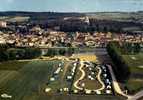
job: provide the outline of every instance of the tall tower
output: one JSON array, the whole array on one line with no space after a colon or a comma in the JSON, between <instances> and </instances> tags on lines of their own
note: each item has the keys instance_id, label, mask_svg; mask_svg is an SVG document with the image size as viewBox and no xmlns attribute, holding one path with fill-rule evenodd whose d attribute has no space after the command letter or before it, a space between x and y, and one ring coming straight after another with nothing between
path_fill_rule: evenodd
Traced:
<instances>
[{"instance_id":1,"label":"tall tower","mask_svg":"<svg viewBox=\"0 0 143 100\"><path fill-rule=\"evenodd\" d=\"M84 22L88 24L89 26L90 23L88 15L87 17L86 15L85 20Z\"/></svg>"}]
</instances>

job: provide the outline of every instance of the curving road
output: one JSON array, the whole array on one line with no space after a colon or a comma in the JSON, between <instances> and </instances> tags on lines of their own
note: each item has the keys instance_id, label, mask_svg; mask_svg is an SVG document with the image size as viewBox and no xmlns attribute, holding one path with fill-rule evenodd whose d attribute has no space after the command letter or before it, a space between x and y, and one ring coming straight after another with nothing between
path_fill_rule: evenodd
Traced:
<instances>
[{"instance_id":1,"label":"curving road","mask_svg":"<svg viewBox=\"0 0 143 100\"><path fill-rule=\"evenodd\" d=\"M111 66L109 65L107 65L111 75L113 81L113 85L116 92L121 95L128 98L126 99L129 100L136 100L142 97L143 97L143 90L139 92L134 95L128 95L123 92L120 87L116 79L113 71Z\"/></svg>"},{"instance_id":2,"label":"curving road","mask_svg":"<svg viewBox=\"0 0 143 100\"><path fill-rule=\"evenodd\" d=\"M86 74L84 70L82 69L84 65L83 61L81 61L81 67L80 65L79 69L82 73L81 77L74 83L74 87L80 90L84 89L78 86L79 81L83 79L84 78ZM98 89L92 91L103 90L105 87L105 85L103 81L102 81L100 76L101 76L102 71L100 67L97 67L99 71L98 75L97 76L98 81L102 84L102 87ZM90 89L85 89L87 91Z\"/></svg>"},{"instance_id":3,"label":"curving road","mask_svg":"<svg viewBox=\"0 0 143 100\"><path fill-rule=\"evenodd\" d=\"M98 80L102 85L103 86L99 89L96 90L101 90L105 89L105 85L103 81L102 82L101 77L102 71L100 67L97 67L99 71L97 78Z\"/></svg>"},{"instance_id":4,"label":"curving road","mask_svg":"<svg viewBox=\"0 0 143 100\"><path fill-rule=\"evenodd\" d=\"M82 73L80 78L74 83L74 87L75 87L80 90L82 90L82 88L78 86L79 81L83 79L85 76L85 71L82 69L84 65L83 62L80 62L81 66L80 65L79 69L81 72Z\"/></svg>"}]
</instances>

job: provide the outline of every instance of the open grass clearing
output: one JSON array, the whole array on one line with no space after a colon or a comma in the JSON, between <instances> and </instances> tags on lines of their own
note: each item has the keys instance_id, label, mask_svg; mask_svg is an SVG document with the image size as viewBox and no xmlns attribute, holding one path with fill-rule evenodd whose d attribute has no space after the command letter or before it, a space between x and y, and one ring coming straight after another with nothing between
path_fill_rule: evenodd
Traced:
<instances>
[{"instance_id":1,"label":"open grass clearing","mask_svg":"<svg viewBox=\"0 0 143 100\"><path fill-rule=\"evenodd\" d=\"M14 71L9 70L11 71L4 70L0 70L0 94L6 93L10 95L12 95L12 99L15 100L22 100L27 97L31 98L32 94L38 94L44 91L42 86L47 82L50 75L53 70L53 66L58 66L58 63L61 61L30 61L32 62L24 63L22 65L16 62L14 63L17 63L17 66L13 66L15 67L20 66L21 68L21 69ZM34 96L33 98L35 98ZM0 99L2 99L1 97Z\"/></svg>"},{"instance_id":2,"label":"open grass clearing","mask_svg":"<svg viewBox=\"0 0 143 100\"><path fill-rule=\"evenodd\" d=\"M143 69L138 66L143 66L143 53L138 53L140 54L132 55L123 55L123 57L126 62L130 68L131 72L141 72L142 74L143 70ZM133 59L134 58L136 59Z\"/></svg>"},{"instance_id":3,"label":"open grass clearing","mask_svg":"<svg viewBox=\"0 0 143 100\"><path fill-rule=\"evenodd\" d=\"M138 92L138 91L143 89L143 53L138 53L140 54L130 55L123 55L123 58L129 67L130 69L131 74L129 79L126 84L126 85L131 93L135 93Z\"/></svg>"}]
</instances>

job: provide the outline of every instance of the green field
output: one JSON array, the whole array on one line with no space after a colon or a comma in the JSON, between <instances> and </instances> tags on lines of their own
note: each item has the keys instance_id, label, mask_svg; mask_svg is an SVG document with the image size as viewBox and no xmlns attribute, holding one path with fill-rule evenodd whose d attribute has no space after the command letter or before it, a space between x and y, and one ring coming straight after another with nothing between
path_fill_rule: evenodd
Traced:
<instances>
[{"instance_id":1,"label":"green field","mask_svg":"<svg viewBox=\"0 0 143 100\"><path fill-rule=\"evenodd\" d=\"M140 54L132 55L123 55L123 58L129 67L131 72L130 78L127 82L126 85L131 92L134 93L142 89L143 89L143 53L138 53Z\"/></svg>"},{"instance_id":2,"label":"green field","mask_svg":"<svg viewBox=\"0 0 143 100\"><path fill-rule=\"evenodd\" d=\"M69 73L69 71L70 71L72 67L72 63L70 62L64 62L62 69L62 71L57 75L56 76L56 81L52 82L51 83L49 78L48 82L48 86L47 84L46 88L51 88L52 89L49 93L55 94L59 93L59 90L62 89L66 88L70 89L70 88L72 84L72 82L68 82L66 78L66 77ZM56 69L58 68L54 68L54 72ZM52 74L49 76L52 77ZM67 93L69 92L64 92Z\"/></svg>"},{"instance_id":3,"label":"green field","mask_svg":"<svg viewBox=\"0 0 143 100\"><path fill-rule=\"evenodd\" d=\"M9 62L4 62L0 63L0 70L10 70L8 71L13 70L18 70L22 68L22 67L28 63L28 61L21 62L15 61L7 61Z\"/></svg>"},{"instance_id":4,"label":"green field","mask_svg":"<svg viewBox=\"0 0 143 100\"><path fill-rule=\"evenodd\" d=\"M131 71L134 72L138 72L142 73L143 71L143 53L138 53L140 54L132 55L123 55L123 57L126 62L130 68ZM141 67L142 67L142 68L141 69Z\"/></svg>"},{"instance_id":5,"label":"green field","mask_svg":"<svg viewBox=\"0 0 143 100\"><path fill-rule=\"evenodd\" d=\"M56 94L49 94L44 92L46 86L47 87L48 86L47 83L49 80L49 79L61 61L57 60L53 61L26 61L22 62L12 61L0 63L0 94L6 93L7 94L12 96L12 99L4 99L0 97L0 100L89 100L87 99L94 100L124 100L124 98L119 96L103 95L82 95ZM63 73L59 74L59 80L55 81L56 82L49 85L50 86L54 89L55 93L57 89L63 87L71 87L72 83L66 81L66 76L70 74L69 73L72 68L72 63L70 62L65 62L64 64L64 68Z\"/></svg>"},{"instance_id":6,"label":"green field","mask_svg":"<svg viewBox=\"0 0 143 100\"><path fill-rule=\"evenodd\" d=\"M86 74L85 78L80 82L85 83L85 88L91 90L95 90L100 88L103 86L99 83L100 82L96 80L92 81L88 79L88 76L90 73L87 68L83 68L83 69L86 73ZM74 82L78 80L79 78L80 76L81 78L81 74L82 74L80 70L77 70L77 72ZM96 75L98 73L97 69L96 71ZM73 87L73 90L77 88Z\"/></svg>"},{"instance_id":7,"label":"green field","mask_svg":"<svg viewBox=\"0 0 143 100\"><path fill-rule=\"evenodd\" d=\"M21 69L17 70L0 70L0 94L6 93L13 96L13 100L22 100L23 98L30 97L30 99L32 95L36 95L40 92L41 94L42 89L42 85L43 87L46 83L51 73L52 73L53 67L58 65L59 61L49 61L51 62L45 61L33 61L31 62L22 62L24 63L14 62L18 64L14 64L13 66L13 63L9 62L6 65L4 62L3 67L4 65L6 69L13 67L17 69L18 67ZM2 67L2 64L1 65Z\"/></svg>"}]
</instances>

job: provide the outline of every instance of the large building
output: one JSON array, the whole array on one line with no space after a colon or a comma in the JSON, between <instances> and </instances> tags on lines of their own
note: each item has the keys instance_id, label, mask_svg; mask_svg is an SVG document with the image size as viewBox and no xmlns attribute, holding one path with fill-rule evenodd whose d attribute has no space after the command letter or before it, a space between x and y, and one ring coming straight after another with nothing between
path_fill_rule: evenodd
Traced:
<instances>
[{"instance_id":1,"label":"large building","mask_svg":"<svg viewBox=\"0 0 143 100\"><path fill-rule=\"evenodd\" d=\"M86 16L85 19L85 23L90 24L89 18Z\"/></svg>"},{"instance_id":2,"label":"large building","mask_svg":"<svg viewBox=\"0 0 143 100\"><path fill-rule=\"evenodd\" d=\"M0 21L0 27L7 27L7 22L3 21Z\"/></svg>"}]
</instances>

